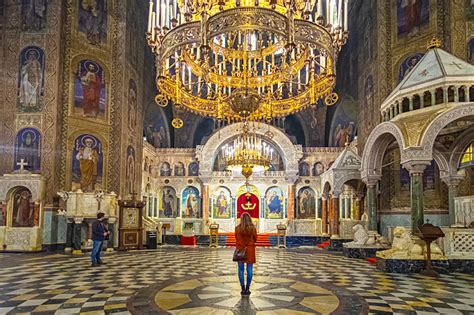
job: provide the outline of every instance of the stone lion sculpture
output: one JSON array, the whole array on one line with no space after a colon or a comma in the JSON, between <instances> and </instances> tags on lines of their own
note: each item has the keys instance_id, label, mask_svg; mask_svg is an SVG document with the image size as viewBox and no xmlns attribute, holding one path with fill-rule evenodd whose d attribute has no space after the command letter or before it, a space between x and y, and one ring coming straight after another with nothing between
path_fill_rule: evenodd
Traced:
<instances>
[{"instance_id":1,"label":"stone lion sculpture","mask_svg":"<svg viewBox=\"0 0 474 315\"><path fill-rule=\"evenodd\" d=\"M384 251L377 252L377 256L388 259L388 258L395 259L425 259L426 253L426 245L424 241L417 237L412 235L406 228L402 227L396 227L394 230L394 236L392 244L392 248ZM433 242L431 245L431 257L434 259L444 258L443 253L439 246Z\"/></svg>"},{"instance_id":2,"label":"stone lion sculpture","mask_svg":"<svg viewBox=\"0 0 474 315\"><path fill-rule=\"evenodd\" d=\"M370 240L369 234L368 233L364 227L360 224L356 224L352 229L354 232L354 241L350 243L354 245L372 245L368 243L375 243L375 240Z\"/></svg>"}]
</instances>

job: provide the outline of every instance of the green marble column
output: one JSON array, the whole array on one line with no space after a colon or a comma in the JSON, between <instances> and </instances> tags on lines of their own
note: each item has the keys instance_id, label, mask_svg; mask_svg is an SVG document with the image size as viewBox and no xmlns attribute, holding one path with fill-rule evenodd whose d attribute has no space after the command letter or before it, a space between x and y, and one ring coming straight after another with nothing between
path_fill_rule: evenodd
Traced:
<instances>
[{"instance_id":1,"label":"green marble column","mask_svg":"<svg viewBox=\"0 0 474 315\"><path fill-rule=\"evenodd\" d=\"M368 214L367 212L368 218L368 230L375 231L377 231L377 219L376 198L376 189L375 184L369 184L367 187L367 206Z\"/></svg>"},{"instance_id":2,"label":"green marble column","mask_svg":"<svg viewBox=\"0 0 474 315\"><path fill-rule=\"evenodd\" d=\"M410 173L411 185L410 189L411 191L411 209L412 229L413 234L417 227L421 226L424 222L423 205L423 185L422 172L415 171Z\"/></svg>"},{"instance_id":3,"label":"green marble column","mask_svg":"<svg viewBox=\"0 0 474 315\"><path fill-rule=\"evenodd\" d=\"M449 209L449 219L450 225L456 224L455 223L455 207L454 198L457 197L458 197L459 193L458 188L458 184L450 184L448 185L449 189L448 193Z\"/></svg>"}]
</instances>

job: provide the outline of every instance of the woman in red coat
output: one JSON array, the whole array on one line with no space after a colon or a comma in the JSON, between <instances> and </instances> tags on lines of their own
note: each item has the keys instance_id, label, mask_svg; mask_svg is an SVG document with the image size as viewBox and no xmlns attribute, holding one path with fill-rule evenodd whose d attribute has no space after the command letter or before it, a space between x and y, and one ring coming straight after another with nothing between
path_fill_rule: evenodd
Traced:
<instances>
[{"instance_id":1,"label":"woman in red coat","mask_svg":"<svg viewBox=\"0 0 474 315\"><path fill-rule=\"evenodd\" d=\"M257 234L256 229L252 222L250 215L247 213L243 213L241 216L241 220L239 225L235 229L236 241L236 245L237 249L242 249L246 248L247 258L245 262L238 262L238 275L242 290L241 293L242 295L247 296L251 293L249 289L251 282L253 274L253 265L256 261L255 248L255 244L257 240ZM244 265L246 262L247 278L247 283L245 286L244 279Z\"/></svg>"}]
</instances>

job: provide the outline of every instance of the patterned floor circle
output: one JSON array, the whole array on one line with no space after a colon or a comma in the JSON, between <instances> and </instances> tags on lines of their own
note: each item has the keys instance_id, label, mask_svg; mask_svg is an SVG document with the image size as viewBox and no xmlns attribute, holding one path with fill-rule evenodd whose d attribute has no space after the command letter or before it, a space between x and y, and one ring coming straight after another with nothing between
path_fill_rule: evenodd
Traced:
<instances>
[{"instance_id":1,"label":"patterned floor circle","mask_svg":"<svg viewBox=\"0 0 474 315\"><path fill-rule=\"evenodd\" d=\"M218 276L198 277L185 279L177 282L169 281L149 287L140 291L128 301L129 310L136 314L160 313L165 314L299 314L358 314L367 312L368 306L364 300L350 291L323 283L314 282L286 277L266 276L254 276L251 288L252 293L249 298L241 297L240 292L241 288L237 278L233 275Z\"/></svg>"}]
</instances>

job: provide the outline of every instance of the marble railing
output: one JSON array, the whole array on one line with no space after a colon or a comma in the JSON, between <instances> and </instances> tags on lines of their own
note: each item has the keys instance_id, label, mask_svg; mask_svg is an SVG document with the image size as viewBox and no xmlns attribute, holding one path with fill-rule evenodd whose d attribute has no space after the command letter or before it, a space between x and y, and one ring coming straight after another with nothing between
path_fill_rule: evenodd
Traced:
<instances>
[{"instance_id":1,"label":"marble railing","mask_svg":"<svg viewBox=\"0 0 474 315\"><path fill-rule=\"evenodd\" d=\"M473 224L474 220L474 196L465 196L459 197L454 198L455 212L455 227L469 227Z\"/></svg>"}]
</instances>

